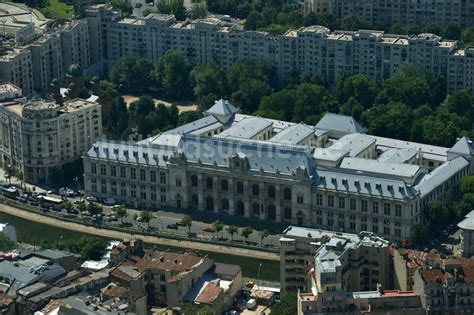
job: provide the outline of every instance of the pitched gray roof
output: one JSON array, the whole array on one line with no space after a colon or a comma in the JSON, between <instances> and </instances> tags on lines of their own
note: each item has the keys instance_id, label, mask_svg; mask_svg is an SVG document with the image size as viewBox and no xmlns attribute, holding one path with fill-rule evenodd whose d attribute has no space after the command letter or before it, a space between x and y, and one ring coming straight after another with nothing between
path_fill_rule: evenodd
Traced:
<instances>
[{"instance_id":1,"label":"pitched gray roof","mask_svg":"<svg viewBox=\"0 0 474 315\"><path fill-rule=\"evenodd\" d=\"M410 160L417 155L417 151L408 148L400 149L391 148L386 151L380 156L379 155L378 161L384 163L405 163Z\"/></svg>"},{"instance_id":2,"label":"pitched gray roof","mask_svg":"<svg viewBox=\"0 0 474 315\"><path fill-rule=\"evenodd\" d=\"M213 106L206 111L207 114L215 116L221 123L226 124L233 115L239 111L239 110L232 105L228 100L225 100L221 98L221 99L215 102Z\"/></svg>"},{"instance_id":3,"label":"pitched gray roof","mask_svg":"<svg viewBox=\"0 0 474 315\"><path fill-rule=\"evenodd\" d=\"M323 118L321 118L314 128L319 129L330 131L334 131L344 133L365 133L366 129L359 124L353 117L349 116L342 115L330 113L326 113Z\"/></svg>"},{"instance_id":4,"label":"pitched gray roof","mask_svg":"<svg viewBox=\"0 0 474 315\"><path fill-rule=\"evenodd\" d=\"M115 160L125 162L137 163L138 164L165 167L167 158L173 154L173 151L161 149L141 144L131 144L124 142L102 140L98 140L86 154L88 156L92 158Z\"/></svg>"},{"instance_id":5,"label":"pitched gray roof","mask_svg":"<svg viewBox=\"0 0 474 315\"><path fill-rule=\"evenodd\" d=\"M211 115L204 117L192 122L176 128L163 132L163 134L186 134L219 122L217 118Z\"/></svg>"},{"instance_id":6,"label":"pitched gray roof","mask_svg":"<svg viewBox=\"0 0 474 315\"><path fill-rule=\"evenodd\" d=\"M262 171L270 173L292 174L299 167L306 169L310 175L315 166L312 157L312 149L301 147L285 146L269 143L256 145L251 141L243 141L231 138L212 137L210 138L187 135L183 137L178 149L181 152L183 152L188 162L193 162L222 167L229 167L231 158L236 155L244 157L248 160L248 169L255 171Z\"/></svg>"},{"instance_id":7,"label":"pitched gray roof","mask_svg":"<svg viewBox=\"0 0 474 315\"><path fill-rule=\"evenodd\" d=\"M302 123L300 123L289 127L281 131L269 140L270 142L274 142L286 144L291 144L298 145L309 136L314 135L314 128Z\"/></svg>"},{"instance_id":8,"label":"pitched gray roof","mask_svg":"<svg viewBox=\"0 0 474 315\"><path fill-rule=\"evenodd\" d=\"M259 133L272 125L272 122L266 119L259 117L250 117L243 119L226 130L222 132L219 136L224 137L228 136L229 137L251 139Z\"/></svg>"},{"instance_id":9,"label":"pitched gray roof","mask_svg":"<svg viewBox=\"0 0 474 315\"><path fill-rule=\"evenodd\" d=\"M349 156L354 157L361 153L363 151L368 148L375 143L374 139L364 134L358 133L354 133L345 135L335 142L329 149L338 150L349 151Z\"/></svg>"},{"instance_id":10,"label":"pitched gray roof","mask_svg":"<svg viewBox=\"0 0 474 315\"><path fill-rule=\"evenodd\" d=\"M463 157L458 157L455 159L444 163L435 169L430 173L424 176L420 181L414 188L418 190L422 199L424 197L438 187L464 168L469 166L469 162Z\"/></svg>"},{"instance_id":11,"label":"pitched gray roof","mask_svg":"<svg viewBox=\"0 0 474 315\"><path fill-rule=\"evenodd\" d=\"M462 138L458 140L454 146L448 150L448 152L457 153L464 155L469 155L474 153L474 147L472 142L469 138L465 137L462 137Z\"/></svg>"}]
</instances>

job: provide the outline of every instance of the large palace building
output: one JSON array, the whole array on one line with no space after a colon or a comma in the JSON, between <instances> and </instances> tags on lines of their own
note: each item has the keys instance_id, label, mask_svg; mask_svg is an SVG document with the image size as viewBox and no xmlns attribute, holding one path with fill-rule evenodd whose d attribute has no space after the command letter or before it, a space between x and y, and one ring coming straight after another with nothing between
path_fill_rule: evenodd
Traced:
<instances>
[{"instance_id":1,"label":"large palace building","mask_svg":"<svg viewBox=\"0 0 474 315\"><path fill-rule=\"evenodd\" d=\"M463 137L451 149L368 135L363 127L351 117L327 113L315 126L273 120L240 114L228 101L219 100L207 112L207 116L185 125L133 144L99 140L84 156L85 188L88 194L101 198L113 198L119 203L148 208L157 208L167 206L225 213L232 216L254 217L259 219L345 232L369 231L392 240L409 239L412 225L423 222L422 209L429 203L436 200L448 204L459 195L459 184L462 178L472 172L471 158L474 147L469 139Z\"/></svg>"}]
</instances>

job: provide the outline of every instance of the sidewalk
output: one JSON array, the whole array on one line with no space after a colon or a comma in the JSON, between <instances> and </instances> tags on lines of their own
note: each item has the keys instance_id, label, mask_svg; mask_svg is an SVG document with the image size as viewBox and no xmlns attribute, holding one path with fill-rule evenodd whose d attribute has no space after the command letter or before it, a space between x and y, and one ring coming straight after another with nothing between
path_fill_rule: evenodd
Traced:
<instances>
[{"instance_id":1,"label":"sidewalk","mask_svg":"<svg viewBox=\"0 0 474 315\"><path fill-rule=\"evenodd\" d=\"M61 220L22 210L5 204L0 204L0 211L12 215L25 219L79 232L91 234L104 237L119 239L140 239L147 243L191 249L211 252L222 253L224 252L231 255L261 259L279 261L279 255L275 253L271 253L260 251L235 247L201 243L200 242L184 241L141 235L97 228L95 227L82 225L77 223L60 221Z\"/></svg>"}]
</instances>

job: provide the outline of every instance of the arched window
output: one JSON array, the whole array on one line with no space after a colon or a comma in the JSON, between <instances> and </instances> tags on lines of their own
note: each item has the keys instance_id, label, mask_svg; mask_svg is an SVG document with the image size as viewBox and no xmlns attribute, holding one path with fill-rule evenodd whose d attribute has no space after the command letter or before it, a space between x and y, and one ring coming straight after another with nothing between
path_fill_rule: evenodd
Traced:
<instances>
[{"instance_id":1,"label":"arched window","mask_svg":"<svg viewBox=\"0 0 474 315\"><path fill-rule=\"evenodd\" d=\"M224 199L226 198L222 199L221 206L222 210L229 210L229 203L228 199Z\"/></svg>"},{"instance_id":2,"label":"arched window","mask_svg":"<svg viewBox=\"0 0 474 315\"><path fill-rule=\"evenodd\" d=\"M192 206L196 206L196 207L198 206L198 202L199 202L198 196L197 194L193 194L191 197L191 202Z\"/></svg>"},{"instance_id":3,"label":"arched window","mask_svg":"<svg viewBox=\"0 0 474 315\"><path fill-rule=\"evenodd\" d=\"M196 187L198 186L198 179L197 175L192 175L191 178L191 186Z\"/></svg>"},{"instance_id":4,"label":"arched window","mask_svg":"<svg viewBox=\"0 0 474 315\"><path fill-rule=\"evenodd\" d=\"M213 179L209 177L207 177L206 180L206 188L209 189L213 189Z\"/></svg>"},{"instance_id":5,"label":"arched window","mask_svg":"<svg viewBox=\"0 0 474 315\"><path fill-rule=\"evenodd\" d=\"M252 213L255 215L259 215L260 213L260 205L258 203L254 203L252 206Z\"/></svg>"},{"instance_id":6,"label":"arched window","mask_svg":"<svg viewBox=\"0 0 474 315\"><path fill-rule=\"evenodd\" d=\"M272 221L276 220L276 209L274 205L269 205L267 208L267 219L270 220L274 220Z\"/></svg>"},{"instance_id":7,"label":"arched window","mask_svg":"<svg viewBox=\"0 0 474 315\"><path fill-rule=\"evenodd\" d=\"M287 220L291 220L292 218L292 212L291 208L286 207L284 210L284 218Z\"/></svg>"},{"instance_id":8,"label":"arched window","mask_svg":"<svg viewBox=\"0 0 474 315\"><path fill-rule=\"evenodd\" d=\"M252 195L257 196L259 195L259 186L257 184L253 184L252 187Z\"/></svg>"},{"instance_id":9,"label":"arched window","mask_svg":"<svg viewBox=\"0 0 474 315\"><path fill-rule=\"evenodd\" d=\"M239 200L238 202L237 200L236 206L236 210L235 215L240 216L244 216L245 212L245 207L243 202Z\"/></svg>"},{"instance_id":10,"label":"arched window","mask_svg":"<svg viewBox=\"0 0 474 315\"><path fill-rule=\"evenodd\" d=\"M287 200L291 201L292 200L292 196L291 189L289 188L285 188L284 191L284 199Z\"/></svg>"},{"instance_id":11,"label":"arched window","mask_svg":"<svg viewBox=\"0 0 474 315\"><path fill-rule=\"evenodd\" d=\"M271 198L275 198L275 187L273 185L269 185L271 186L268 186L268 197Z\"/></svg>"},{"instance_id":12,"label":"arched window","mask_svg":"<svg viewBox=\"0 0 474 315\"><path fill-rule=\"evenodd\" d=\"M224 178L221 182L221 190L227 192L228 190L228 181L225 179Z\"/></svg>"},{"instance_id":13,"label":"arched window","mask_svg":"<svg viewBox=\"0 0 474 315\"><path fill-rule=\"evenodd\" d=\"M236 189L237 187L237 193L242 194L244 193L244 186L242 182L237 182Z\"/></svg>"},{"instance_id":14,"label":"arched window","mask_svg":"<svg viewBox=\"0 0 474 315\"><path fill-rule=\"evenodd\" d=\"M209 211L213 211L214 209L214 201L212 197L208 196L206 199L206 205L205 209Z\"/></svg>"}]
</instances>

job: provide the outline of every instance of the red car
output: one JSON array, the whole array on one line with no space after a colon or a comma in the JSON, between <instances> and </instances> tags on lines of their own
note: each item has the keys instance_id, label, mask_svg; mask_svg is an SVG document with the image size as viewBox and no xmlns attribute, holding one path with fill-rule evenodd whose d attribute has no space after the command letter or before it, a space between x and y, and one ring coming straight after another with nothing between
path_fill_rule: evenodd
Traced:
<instances>
[{"instance_id":1,"label":"red car","mask_svg":"<svg viewBox=\"0 0 474 315\"><path fill-rule=\"evenodd\" d=\"M201 229L205 232L209 232L214 233L215 231L215 229L211 226L206 226Z\"/></svg>"}]
</instances>

